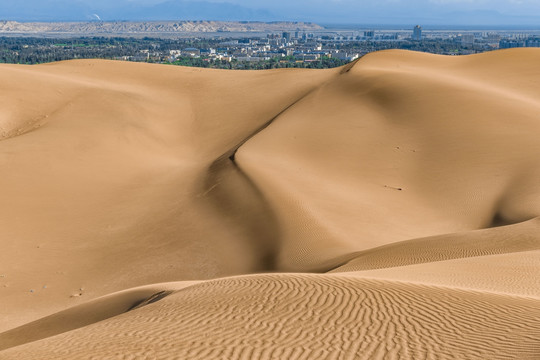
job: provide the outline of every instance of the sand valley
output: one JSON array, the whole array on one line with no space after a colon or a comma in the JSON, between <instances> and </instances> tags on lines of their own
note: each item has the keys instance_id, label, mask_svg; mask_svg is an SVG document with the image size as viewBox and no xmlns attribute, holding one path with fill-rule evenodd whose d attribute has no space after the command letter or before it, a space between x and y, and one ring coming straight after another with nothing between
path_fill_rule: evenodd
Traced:
<instances>
[{"instance_id":1,"label":"sand valley","mask_svg":"<svg viewBox=\"0 0 540 360\"><path fill-rule=\"evenodd\" d=\"M540 49L515 49L468 56L443 56L395 50L372 53L345 67L323 70L228 71L99 60L79 60L31 66L2 64L0 73L0 359L539 359L540 351Z\"/></svg>"}]
</instances>

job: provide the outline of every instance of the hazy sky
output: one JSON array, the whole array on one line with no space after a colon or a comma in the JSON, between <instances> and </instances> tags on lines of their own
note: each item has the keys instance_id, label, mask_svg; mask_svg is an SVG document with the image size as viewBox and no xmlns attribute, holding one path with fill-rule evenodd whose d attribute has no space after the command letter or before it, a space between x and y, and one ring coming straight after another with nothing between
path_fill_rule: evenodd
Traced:
<instances>
[{"instance_id":1,"label":"hazy sky","mask_svg":"<svg viewBox=\"0 0 540 360\"><path fill-rule=\"evenodd\" d=\"M250 20L295 20L325 23L405 24L413 23L450 25L455 24L481 25L486 24L540 25L540 0L0 0L0 19L32 20L37 19L49 20L88 19L94 13L99 13L104 20L141 19L187 19Z\"/></svg>"},{"instance_id":2,"label":"hazy sky","mask_svg":"<svg viewBox=\"0 0 540 360\"><path fill-rule=\"evenodd\" d=\"M283 9L304 7L305 8L312 8L322 11L335 11L342 7L346 7L350 9L377 9L383 12L390 10L396 6L403 8L409 8L413 11L423 8L429 8L436 12L448 10L460 11L473 10L491 10L513 14L526 15L531 11L536 11L540 10L540 0L191 0L196 2L200 2L204 1L218 3L231 3L251 7L274 9ZM142 4L153 4L162 3L171 0L124 0L128 2Z\"/></svg>"}]
</instances>

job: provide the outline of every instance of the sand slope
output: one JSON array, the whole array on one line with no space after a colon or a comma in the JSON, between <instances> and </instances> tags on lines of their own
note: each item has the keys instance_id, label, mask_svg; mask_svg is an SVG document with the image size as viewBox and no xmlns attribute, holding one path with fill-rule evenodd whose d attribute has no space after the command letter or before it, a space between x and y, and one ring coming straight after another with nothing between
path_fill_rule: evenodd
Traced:
<instances>
[{"instance_id":1,"label":"sand slope","mask_svg":"<svg viewBox=\"0 0 540 360\"><path fill-rule=\"evenodd\" d=\"M0 353L8 360L22 355L28 358L73 359L116 359L131 358L188 359L350 359L397 358L472 359L533 359L537 353L540 334L540 311L536 300L430 286L330 275L304 275L285 274L230 278L192 286L168 296L156 303L96 324Z\"/></svg>"},{"instance_id":2,"label":"sand slope","mask_svg":"<svg viewBox=\"0 0 540 360\"><path fill-rule=\"evenodd\" d=\"M520 49L463 57L448 57L400 51L375 52L344 68L319 71L301 70L238 72L104 61L74 61L35 66L1 65L0 105L0 247L0 359L178 358L211 359L342 359L407 358L534 359L540 357L540 125L540 50Z\"/></svg>"}]
</instances>

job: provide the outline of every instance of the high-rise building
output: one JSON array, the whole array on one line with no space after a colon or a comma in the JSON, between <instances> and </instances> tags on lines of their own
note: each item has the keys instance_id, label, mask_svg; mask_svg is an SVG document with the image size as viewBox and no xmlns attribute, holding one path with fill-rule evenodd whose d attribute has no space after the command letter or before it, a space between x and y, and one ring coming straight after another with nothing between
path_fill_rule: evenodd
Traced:
<instances>
[{"instance_id":1,"label":"high-rise building","mask_svg":"<svg viewBox=\"0 0 540 360\"><path fill-rule=\"evenodd\" d=\"M422 38L422 27L418 25L416 25L413 30L413 34L412 39L420 41Z\"/></svg>"}]
</instances>

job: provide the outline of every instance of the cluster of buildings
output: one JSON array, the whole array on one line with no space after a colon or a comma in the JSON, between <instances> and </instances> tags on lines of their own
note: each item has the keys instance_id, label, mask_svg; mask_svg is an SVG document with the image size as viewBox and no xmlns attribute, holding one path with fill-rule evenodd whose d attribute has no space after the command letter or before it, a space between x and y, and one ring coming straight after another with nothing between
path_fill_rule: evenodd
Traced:
<instances>
[{"instance_id":1,"label":"cluster of buildings","mask_svg":"<svg viewBox=\"0 0 540 360\"><path fill-rule=\"evenodd\" d=\"M359 58L359 53L341 50L335 46L323 46L323 37L318 37L313 34L294 32L285 32L278 34L269 34L264 38L248 38L224 41L218 44L214 47L204 48L189 48L170 50L169 53L168 61L173 62L182 57L188 57L231 61L235 60L237 61L252 62L264 61L276 58L284 58L300 62L304 62L319 61L322 57L335 58L347 61L351 61Z\"/></svg>"},{"instance_id":2,"label":"cluster of buildings","mask_svg":"<svg viewBox=\"0 0 540 360\"><path fill-rule=\"evenodd\" d=\"M497 33L492 32L484 33L475 32L471 33L460 34L455 37L455 41L464 46L477 46L485 50L510 48L519 47L540 47L540 36L535 35L515 34L507 35L507 36Z\"/></svg>"},{"instance_id":3,"label":"cluster of buildings","mask_svg":"<svg viewBox=\"0 0 540 360\"><path fill-rule=\"evenodd\" d=\"M499 42L499 48L503 49L506 48L530 47L540 47L540 37L528 37L530 38L520 39L504 39Z\"/></svg>"},{"instance_id":4,"label":"cluster of buildings","mask_svg":"<svg viewBox=\"0 0 540 360\"><path fill-rule=\"evenodd\" d=\"M188 47L168 50L160 53L145 50L137 55L129 57L130 60L143 61L153 58L158 61L174 62L181 58L199 58L205 61L219 60L223 61L254 62L273 60L285 62L312 62L327 58L332 58L344 61L353 61L367 52L390 48L411 48L422 51L449 53L448 49L458 49L456 54L464 54L487 51L500 48L525 47L540 47L540 33L520 33L513 31L433 30L426 30L417 24L413 29L393 30L372 30L368 29L323 31L311 33L297 31L293 32L270 33L257 37L247 37L214 39L204 48ZM445 50L441 50L439 45L444 45Z\"/></svg>"},{"instance_id":5,"label":"cluster of buildings","mask_svg":"<svg viewBox=\"0 0 540 360\"><path fill-rule=\"evenodd\" d=\"M472 46L476 44L481 47L484 46L485 50L502 48L531 47L540 47L540 34L520 33L509 31L466 31L462 32L450 31L433 31L427 34L422 35L422 26L416 25L413 29L411 39L414 41L420 41L424 39L451 39L455 42L463 46Z\"/></svg>"}]
</instances>

